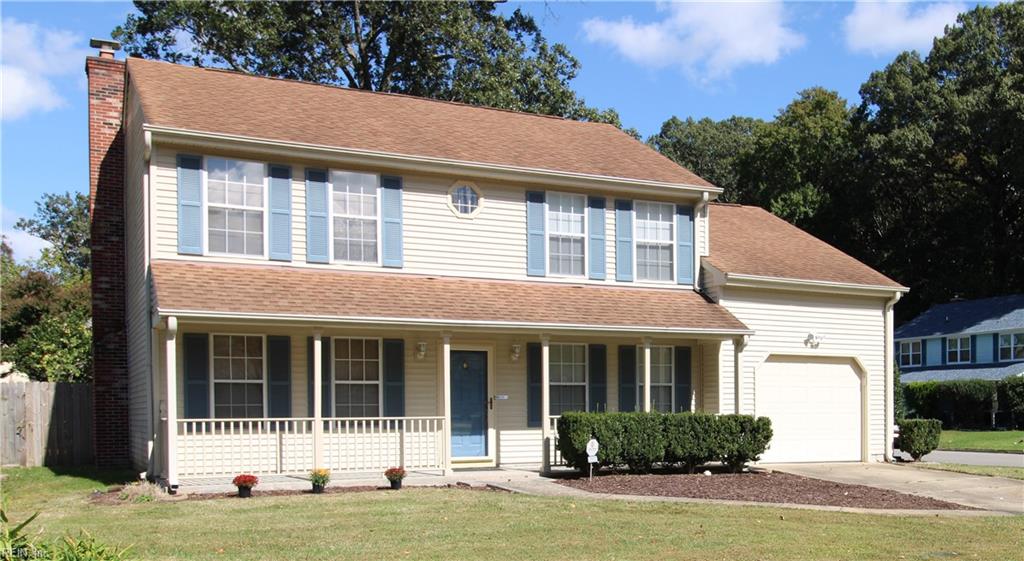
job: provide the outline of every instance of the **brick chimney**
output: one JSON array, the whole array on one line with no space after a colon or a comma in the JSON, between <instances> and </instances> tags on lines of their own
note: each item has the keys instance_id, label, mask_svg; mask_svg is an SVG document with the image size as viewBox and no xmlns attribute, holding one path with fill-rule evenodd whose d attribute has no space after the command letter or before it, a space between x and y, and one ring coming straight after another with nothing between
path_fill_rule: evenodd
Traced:
<instances>
[{"instance_id":1,"label":"brick chimney","mask_svg":"<svg viewBox=\"0 0 1024 561\"><path fill-rule=\"evenodd\" d=\"M97 465L101 467L125 467L130 464L129 447L129 399L125 302L124 181L125 151L122 125L126 63L114 57L120 46L116 41L92 39L89 46L100 49L98 55L86 58L86 71L88 79L88 101L92 286L94 404L94 445Z\"/></svg>"}]
</instances>

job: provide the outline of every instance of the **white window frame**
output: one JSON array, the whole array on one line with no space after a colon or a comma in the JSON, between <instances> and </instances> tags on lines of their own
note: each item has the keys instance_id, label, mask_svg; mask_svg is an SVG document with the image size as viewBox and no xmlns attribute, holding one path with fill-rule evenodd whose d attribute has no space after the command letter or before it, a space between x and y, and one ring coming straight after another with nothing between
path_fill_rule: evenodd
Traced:
<instances>
[{"instance_id":1,"label":"white window frame","mask_svg":"<svg viewBox=\"0 0 1024 561\"><path fill-rule=\"evenodd\" d=\"M355 335L349 336L334 336L330 338L330 396L330 410L332 418L374 419L384 417L383 366L383 338L377 337L367 337ZM374 417L337 417L336 405L336 384L363 385L368 385L372 383L366 381L336 380L336 373L335 340L353 340L376 341L378 349L378 376L377 380L378 392L378 415Z\"/></svg>"},{"instance_id":2,"label":"white window frame","mask_svg":"<svg viewBox=\"0 0 1024 561\"><path fill-rule=\"evenodd\" d=\"M676 277L678 266L678 254L677 252L678 240L677 222L675 216L676 204L662 201L640 200L634 200L633 205L632 236L632 271L635 282L644 282L662 284L674 284L676 281ZM638 262L639 258L638 251L638 245L641 241L638 237L638 221L636 209L638 204L650 204L668 206L671 208L670 214L671 218L672 239L670 243L670 250L672 257L672 263L670 267L670 279L666 280L640 279L638 273ZM645 240L645 243L659 243L657 242L650 242Z\"/></svg>"},{"instance_id":3,"label":"white window frame","mask_svg":"<svg viewBox=\"0 0 1024 561\"><path fill-rule=\"evenodd\" d=\"M209 334L208 339L209 352L208 350L209 377L210 381L209 388L210 419L238 419L234 417L221 418L216 416L216 401L215 394L216 384L257 384L255 380L217 380L215 376L214 346L214 338L218 336L239 337L260 337L262 342L262 360L263 366L262 370L263 376L261 381L262 389L263 417L247 417L243 419L268 418L268 371L267 348L267 336L263 334L245 333L220 332Z\"/></svg>"},{"instance_id":4,"label":"white window frame","mask_svg":"<svg viewBox=\"0 0 1024 561\"><path fill-rule=\"evenodd\" d=\"M269 236L269 166L266 162L221 156L210 156L206 155L201 157L202 161L201 180L201 209L202 251L204 256L210 256L262 260L268 260ZM262 209L263 221L263 246L261 255L250 255L226 252L216 252L209 250L209 194L208 163L211 158L229 161L238 161L259 164L263 167L262 195L263 205ZM256 207L230 205L231 204L214 204L213 207L246 210L256 210Z\"/></svg>"},{"instance_id":5,"label":"white window frame","mask_svg":"<svg viewBox=\"0 0 1024 561\"><path fill-rule=\"evenodd\" d=\"M923 361L923 340L917 340L899 341L899 365L902 367L914 367L921 366ZM918 348L915 354L913 348L914 343L918 345ZM913 358L916 353L917 359L916 364L913 359ZM904 359L905 357L909 359L906 362ZM903 350L906 345L907 351Z\"/></svg>"},{"instance_id":6,"label":"white window frame","mask_svg":"<svg viewBox=\"0 0 1024 561\"><path fill-rule=\"evenodd\" d=\"M587 242L589 234L588 211L588 201L587 196L579 193L548 191L545 195L544 203L545 213L544 219L545 223L545 235L544 239L545 249L544 253L545 259L545 269L548 277L581 279L588 277L588 251ZM551 195L582 198L583 220L583 234L554 233L549 226L551 212L550 205L550 199ZM582 239L582 273L578 275L559 273L552 273L550 264L551 250L550 239L554 235L562 237L578 237Z\"/></svg>"},{"instance_id":7,"label":"white window frame","mask_svg":"<svg viewBox=\"0 0 1024 561\"><path fill-rule=\"evenodd\" d=\"M1021 360L1014 357L1014 350L1016 346L1024 346L1024 331L1019 331L1015 332L1002 332L995 335L998 339L996 362L1013 362ZM1009 337L1010 345L1008 346L1003 346L1002 341L1002 337ZM1009 349L1009 358L1005 359L1002 358L1002 353L1003 349ZM1019 345L1016 345L1018 338L1020 342Z\"/></svg>"},{"instance_id":8,"label":"white window frame","mask_svg":"<svg viewBox=\"0 0 1024 561\"><path fill-rule=\"evenodd\" d=\"M652 383L651 388L668 386L670 391L671 412L676 412L675 380L676 368L674 347L665 345L652 345L650 348L652 352L652 365L653 363L653 356L655 349L668 349L670 376L670 381L668 384L664 383ZM644 346L637 346L637 382L636 411L644 411L643 402L644 360ZM651 408L651 412L656 412L656 410L652 401Z\"/></svg>"},{"instance_id":9,"label":"white window frame","mask_svg":"<svg viewBox=\"0 0 1024 561\"><path fill-rule=\"evenodd\" d=\"M549 362L548 367L550 373L551 363L551 358L550 347L558 346L565 347L583 347L583 364L584 380L582 383L578 382L559 382L549 381L549 410L551 406L551 396L550 387L557 386L568 386L573 387L580 386L584 386L584 411L589 412L589 352L588 344L584 343L549 343Z\"/></svg>"},{"instance_id":10,"label":"white window frame","mask_svg":"<svg viewBox=\"0 0 1024 561\"><path fill-rule=\"evenodd\" d=\"M448 206L451 211L457 218L464 219L473 219L480 213L484 206L484 196L482 190L473 182L460 180L453 183L447 191L446 200ZM471 213L464 213L460 212L457 206L452 202L452 196L456 190L461 187L468 187L476 193L477 197L477 206Z\"/></svg>"},{"instance_id":11,"label":"white window frame","mask_svg":"<svg viewBox=\"0 0 1024 561\"><path fill-rule=\"evenodd\" d=\"M382 214L381 199L382 191L380 174L356 170L338 169L327 169L328 206L330 258L331 262L351 265L382 266ZM338 259L335 255L334 217L361 219L366 220L366 216L335 213L333 201L334 189L333 172L364 174L374 176L376 180L375 197L376 261L361 261Z\"/></svg>"},{"instance_id":12,"label":"white window frame","mask_svg":"<svg viewBox=\"0 0 1024 561\"><path fill-rule=\"evenodd\" d=\"M946 360L946 364L969 364L973 359L971 351L971 336L952 336L946 338L946 356L944 357ZM957 360L953 361L949 360L949 354L952 350L951 343L956 341ZM961 354L965 349L968 355L968 360L965 361L960 359ZM964 340L966 343L966 349L963 345Z\"/></svg>"}]
</instances>

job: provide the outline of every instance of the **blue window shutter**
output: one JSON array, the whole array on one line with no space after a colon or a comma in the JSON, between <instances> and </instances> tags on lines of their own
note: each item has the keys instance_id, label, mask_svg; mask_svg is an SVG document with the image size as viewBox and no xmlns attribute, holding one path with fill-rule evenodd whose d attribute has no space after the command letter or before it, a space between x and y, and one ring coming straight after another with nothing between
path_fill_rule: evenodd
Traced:
<instances>
[{"instance_id":1,"label":"blue window shutter","mask_svg":"<svg viewBox=\"0 0 1024 561\"><path fill-rule=\"evenodd\" d=\"M602 344L590 344L588 348L588 392L589 396L588 411L593 412L602 412L607 411L607 346Z\"/></svg>"},{"instance_id":2,"label":"blue window shutter","mask_svg":"<svg viewBox=\"0 0 1024 561\"><path fill-rule=\"evenodd\" d=\"M211 418L209 398L210 394L210 372L209 335L205 333L185 333L182 338L183 344L183 368L185 381L184 402L184 418Z\"/></svg>"},{"instance_id":3,"label":"blue window shutter","mask_svg":"<svg viewBox=\"0 0 1024 561\"><path fill-rule=\"evenodd\" d=\"M541 428L542 396L542 349L540 343L532 342L527 344L527 426L531 428Z\"/></svg>"},{"instance_id":4,"label":"blue window shutter","mask_svg":"<svg viewBox=\"0 0 1024 561\"><path fill-rule=\"evenodd\" d=\"M921 365L922 367L927 365L927 339L921 339ZM895 355L898 363L899 359L899 343L896 343L896 351Z\"/></svg>"},{"instance_id":5,"label":"blue window shutter","mask_svg":"<svg viewBox=\"0 0 1024 561\"><path fill-rule=\"evenodd\" d=\"M292 256L292 229L291 225L292 175L290 167L281 165L269 165L269 257L273 260L290 261Z\"/></svg>"},{"instance_id":6,"label":"blue window shutter","mask_svg":"<svg viewBox=\"0 0 1024 561\"><path fill-rule=\"evenodd\" d=\"M202 206L202 157L178 154L177 159L178 232L178 252L182 254L202 254L203 225Z\"/></svg>"},{"instance_id":7,"label":"blue window shutter","mask_svg":"<svg viewBox=\"0 0 1024 561\"><path fill-rule=\"evenodd\" d=\"M381 180L382 248L382 266L401 268L403 264L403 228L402 205L403 184L401 177L389 176L382 176Z\"/></svg>"},{"instance_id":8,"label":"blue window shutter","mask_svg":"<svg viewBox=\"0 0 1024 561\"><path fill-rule=\"evenodd\" d=\"M606 276L606 227L605 218L606 200L602 197L588 197L588 213L589 245L588 250L589 260L589 278L595 280L604 280Z\"/></svg>"},{"instance_id":9,"label":"blue window shutter","mask_svg":"<svg viewBox=\"0 0 1024 561\"><path fill-rule=\"evenodd\" d=\"M676 255L677 265L677 284L692 284L694 280L694 227L693 206L676 205L677 249Z\"/></svg>"},{"instance_id":10,"label":"blue window shutter","mask_svg":"<svg viewBox=\"0 0 1024 561\"><path fill-rule=\"evenodd\" d=\"M633 281L633 203L629 200L615 200L616 257L616 281Z\"/></svg>"},{"instance_id":11,"label":"blue window shutter","mask_svg":"<svg viewBox=\"0 0 1024 561\"><path fill-rule=\"evenodd\" d=\"M686 412L691 410L692 398L691 347L677 346L674 350L675 354L674 361L674 366L675 412Z\"/></svg>"},{"instance_id":12,"label":"blue window shutter","mask_svg":"<svg viewBox=\"0 0 1024 561\"><path fill-rule=\"evenodd\" d=\"M321 415L325 417L332 417L333 413L331 405L331 388L332 380L330 338L322 338L323 351L322 366L322 395L321 403L322 411ZM313 417L314 381L314 337L307 337L307 401L308 415Z\"/></svg>"},{"instance_id":13,"label":"blue window shutter","mask_svg":"<svg viewBox=\"0 0 1024 561\"><path fill-rule=\"evenodd\" d=\"M941 364L943 365L947 364L948 360L947 345L947 341L948 341L946 337L942 337L941 342Z\"/></svg>"},{"instance_id":14,"label":"blue window shutter","mask_svg":"<svg viewBox=\"0 0 1024 561\"><path fill-rule=\"evenodd\" d=\"M977 363L977 335L970 335L970 363Z\"/></svg>"},{"instance_id":15,"label":"blue window shutter","mask_svg":"<svg viewBox=\"0 0 1024 561\"><path fill-rule=\"evenodd\" d=\"M329 263L329 236L330 232L329 217L329 197L326 171L322 170L306 169L306 238L307 250L306 261L313 263Z\"/></svg>"},{"instance_id":16,"label":"blue window shutter","mask_svg":"<svg viewBox=\"0 0 1024 561\"><path fill-rule=\"evenodd\" d=\"M618 374L619 396L619 412L628 412L635 411L637 398L637 353L636 346L632 345L622 345L618 347Z\"/></svg>"},{"instance_id":17,"label":"blue window shutter","mask_svg":"<svg viewBox=\"0 0 1024 561\"><path fill-rule=\"evenodd\" d=\"M526 196L527 232L527 275L532 276L545 276L547 259L545 253L546 237L545 192L527 191Z\"/></svg>"},{"instance_id":18,"label":"blue window shutter","mask_svg":"<svg viewBox=\"0 0 1024 561\"><path fill-rule=\"evenodd\" d=\"M992 362L995 363L1000 362L999 347L999 342L1000 334L995 332L992 336Z\"/></svg>"},{"instance_id":19,"label":"blue window shutter","mask_svg":"<svg viewBox=\"0 0 1024 561\"><path fill-rule=\"evenodd\" d=\"M291 339L287 336L268 336L267 341L268 417L291 417Z\"/></svg>"},{"instance_id":20,"label":"blue window shutter","mask_svg":"<svg viewBox=\"0 0 1024 561\"><path fill-rule=\"evenodd\" d=\"M383 416L392 417L400 417L405 415L404 366L405 361L404 346L404 339L384 339L383 344L382 360L383 374L384 407Z\"/></svg>"}]
</instances>

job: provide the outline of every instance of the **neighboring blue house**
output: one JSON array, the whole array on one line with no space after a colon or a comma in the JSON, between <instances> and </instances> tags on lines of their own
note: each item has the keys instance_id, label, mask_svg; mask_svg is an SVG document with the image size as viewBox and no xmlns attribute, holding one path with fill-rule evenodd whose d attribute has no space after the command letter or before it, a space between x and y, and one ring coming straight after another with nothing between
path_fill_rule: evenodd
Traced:
<instances>
[{"instance_id":1,"label":"neighboring blue house","mask_svg":"<svg viewBox=\"0 0 1024 561\"><path fill-rule=\"evenodd\" d=\"M902 382L965 379L998 380L1017 375L1024 375L1024 293L969 301L957 301L934 306L916 318L897 329L894 335L895 355L900 367Z\"/></svg>"}]
</instances>

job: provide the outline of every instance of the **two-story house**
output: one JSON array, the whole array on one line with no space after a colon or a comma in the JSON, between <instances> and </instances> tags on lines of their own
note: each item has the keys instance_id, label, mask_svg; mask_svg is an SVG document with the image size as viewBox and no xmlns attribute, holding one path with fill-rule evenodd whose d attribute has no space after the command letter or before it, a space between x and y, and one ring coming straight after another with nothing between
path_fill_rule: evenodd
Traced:
<instances>
[{"instance_id":1,"label":"two-story house","mask_svg":"<svg viewBox=\"0 0 1024 561\"><path fill-rule=\"evenodd\" d=\"M870 461L891 457L892 307L906 288L759 208L713 203L721 190L609 125L132 59L117 61L110 43L96 42L102 53L88 59L94 250L97 452L103 463L127 462L172 486L196 477L239 473L303 473L316 466L339 471L380 470L392 465L446 471L460 467L557 464L554 439L559 414L568 410L742 413L771 416L776 432L764 461Z\"/></svg>"},{"instance_id":2,"label":"two-story house","mask_svg":"<svg viewBox=\"0 0 1024 561\"><path fill-rule=\"evenodd\" d=\"M896 330L894 338L895 350L901 374L901 382L971 379L1000 380L1008 377L1024 375L1024 293L969 301L963 300L936 305Z\"/></svg>"}]
</instances>

